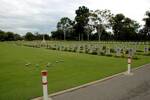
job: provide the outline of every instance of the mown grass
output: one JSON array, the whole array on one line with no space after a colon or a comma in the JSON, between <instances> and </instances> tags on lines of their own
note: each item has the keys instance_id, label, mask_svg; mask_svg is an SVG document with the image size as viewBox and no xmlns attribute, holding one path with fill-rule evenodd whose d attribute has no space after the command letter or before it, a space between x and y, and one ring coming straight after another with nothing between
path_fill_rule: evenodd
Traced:
<instances>
[{"instance_id":1,"label":"mown grass","mask_svg":"<svg viewBox=\"0 0 150 100\"><path fill-rule=\"evenodd\" d=\"M66 89L73 87L93 81L118 73L126 70L127 64L127 59L123 58L108 57L104 56L91 55L79 53L64 52L58 51L49 50L42 48L33 48L21 46L18 46L12 43L0 43L0 100L28 100L30 99L38 96L42 96L42 91L41 78L40 74L41 70L46 69L48 70L48 87L49 93L51 93ZM150 62L150 56L148 56L138 55L139 60L133 60L133 61L132 67L137 67L139 66ZM47 67L46 66L47 62L51 64L51 66ZM30 63L28 66L24 65L28 63Z\"/></svg>"}]
</instances>

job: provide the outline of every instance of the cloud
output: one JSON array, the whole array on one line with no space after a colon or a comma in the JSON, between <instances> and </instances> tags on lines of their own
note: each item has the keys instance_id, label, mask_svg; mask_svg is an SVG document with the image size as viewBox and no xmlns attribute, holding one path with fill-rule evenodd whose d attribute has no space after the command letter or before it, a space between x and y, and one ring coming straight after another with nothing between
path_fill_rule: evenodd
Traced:
<instances>
[{"instance_id":1,"label":"cloud","mask_svg":"<svg viewBox=\"0 0 150 100\"><path fill-rule=\"evenodd\" d=\"M104 1L100 0L98 1L100 2L95 2L99 0L92 0L94 1L90 1L90 4L92 5L89 5L91 9L97 8L102 9L106 9L104 8L110 9L113 13L118 14L116 13L121 13L125 14L125 16L129 17L136 20L142 24L143 24L142 21L143 16L144 18L145 11L149 9L150 8L149 4L150 6L150 1L148 0L102 0Z\"/></svg>"},{"instance_id":2,"label":"cloud","mask_svg":"<svg viewBox=\"0 0 150 100\"><path fill-rule=\"evenodd\" d=\"M80 6L84 5L90 8L91 9L108 9L112 10L113 13L122 13L129 17L134 19L142 23L142 18L144 17L145 11L149 9L150 4L149 0L0 0L0 7L1 5L0 14L0 29L7 31L11 31L16 32L22 34L24 34L29 31L34 32L38 32L36 31L43 33L50 32L56 29L56 25L59 19L66 16L74 20L75 12L76 9Z\"/></svg>"}]
</instances>

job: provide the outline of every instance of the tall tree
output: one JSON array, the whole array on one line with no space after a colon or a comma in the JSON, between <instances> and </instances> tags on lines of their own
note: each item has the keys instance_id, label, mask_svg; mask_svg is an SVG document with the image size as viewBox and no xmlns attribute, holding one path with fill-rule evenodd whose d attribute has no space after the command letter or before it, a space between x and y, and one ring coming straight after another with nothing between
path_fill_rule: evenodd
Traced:
<instances>
[{"instance_id":1,"label":"tall tree","mask_svg":"<svg viewBox=\"0 0 150 100\"><path fill-rule=\"evenodd\" d=\"M116 40L118 40L120 36L119 36L121 33L121 31L123 27L123 21L125 17L123 14L118 14L116 15L114 16L116 17L112 17L111 22L112 27L114 34Z\"/></svg>"},{"instance_id":2,"label":"tall tree","mask_svg":"<svg viewBox=\"0 0 150 100\"><path fill-rule=\"evenodd\" d=\"M95 24L96 16L93 12L92 9L89 14L88 20L89 18L88 23L85 27L85 32L87 35L87 39L89 42L90 36L90 34L91 36L93 31L94 33L95 28Z\"/></svg>"},{"instance_id":3,"label":"tall tree","mask_svg":"<svg viewBox=\"0 0 150 100\"><path fill-rule=\"evenodd\" d=\"M88 24L84 27L85 29L84 28L86 35L87 33L87 40L89 41L90 40L90 36L93 30L93 29L92 25Z\"/></svg>"},{"instance_id":4,"label":"tall tree","mask_svg":"<svg viewBox=\"0 0 150 100\"><path fill-rule=\"evenodd\" d=\"M57 30L62 30L64 35L64 40L66 40L66 36L67 30L68 32L70 28L71 30L73 23L68 17L64 17L62 18L61 18L59 22L57 24Z\"/></svg>"},{"instance_id":5,"label":"tall tree","mask_svg":"<svg viewBox=\"0 0 150 100\"><path fill-rule=\"evenodd\" d=\"M55 30L57 31L52 31L51 34L52 36L51 37L55 40L63 40L64 39L64 35L62 30Z\"/></svg>"},{"instance_id":6,"label":"tall tree","mask_svg":"<svg viewBox=\"0 0 150 100\"><path fill-rule=\"evenodd\" d=\"M83 37L85 33L86 35L85 31L85 27L88 23L89 19L88 20L89 14L89 9L87 7L83 6L82 6L80 7L76 10L76 15L75 19L76 23L74 27L75 28L75 32L78 33L79 37L79 40L81 40L81 37L83 41Z\"/></svg>"},{"instance_id":7,"label":"tall tree","mask_svg":"<svg viewBox=\"0 0 150 100\"><path fill-rule=\"evenodd\" d=\"M114 34L116 40L132 40L136 39L135 36L136 38L137 31L140 26L136 21L132 20L131 19L126 17L122 14L119 14L115 15L113 18L112 16L111 23Z\"/></svg>"},{"instance_id":8,"label":"tall tree","mask_svg":"<svg viewBox=\"0 0 150 100\"><path fill-rule=\"evenodd\" d=\"M27 32L25 36L25 39L31 41L35 39L34 33L33 35L31 32Z\"/></svg>"},{"instance_id":9,"label":"tall tree","mask_svg":"<svg viewBox=\"0 0 150 100\"><path fill-rule=\"evenodd\" d=\"M103 31L107 30L110 26L110 19L111 19L113 15L110 10L105 9L103 10L99 10L91 11L91 15L93 16L93 20L95 24L95 27L97 31L98 35L98 40L100 41L101 36Z\"/></svg>"},{"instance_id":10,"label":"tall tree","mask_svg":"<svg viewBox=\"0 0 150 100\"><path fill-rule=\"evenodd\" d=\"M0 30L0 41L5 41L5 39L6 35L4 31Z\"/></svg>"},{"instance_id":11,"label":"tall tree","mask_svg":"<svg viewBox=\"0 0 150 100\"><path fill-rule=\"evenodd\" d=\"M14 40L22 40L22 37L18 34L14 34Z\"/></svg>"},{"instance_id":12,"label":"tall tree","mask_svg":"<svg viewBox=\"0 0 150 100\"><path fill-rule=\"evenodd\" d=\"M6 32L6 36L7 34L6 39L8 41L14 41L15 40L14 33L12 32Z\"/></svg>"},{"instance_id":13,"label":"tall tree","mask_svg":"<svg viewBox=\"0 0 150 100\"><path fill-rule=\"evenodd\" d=\"M150 30L150 11L146 11L146 15L147 17L143 19L145 22L145 27L149 28Z\"/></svg>"},{"instance_id":14,"label":"tall tree","mask_svg":"<svg viewBox=\"0 0 150 100\"><path fill-rule=\"evenodd\" d=\"M145 13L146 17L142 20L146 22L145 23L144 27L140 32L144 40L150 40L150 11L146 11L146 15Z\"/></svg>"}]
</instances>

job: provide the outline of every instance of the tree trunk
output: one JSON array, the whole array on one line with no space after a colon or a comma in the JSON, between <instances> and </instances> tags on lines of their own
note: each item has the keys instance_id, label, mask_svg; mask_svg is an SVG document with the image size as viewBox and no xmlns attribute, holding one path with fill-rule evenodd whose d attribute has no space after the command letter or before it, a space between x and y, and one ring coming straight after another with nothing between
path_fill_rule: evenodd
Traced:
<instances>
[{"instance_id":1,"label":"tree trunk","mask_svg":"<svg viewBox=\"0 0 150 100\"><path fill-rule=\"evenodd\" d=\"M66 31L64 29L64 40L66 40Z\"/></svg>"},{"instance_id":2,"label":"tree trunk","mask_svg":"<svg viewBox=\"0 0 150 100\"><path fill-rule=\"evenodd\" d=\"M83 34L81 34L81 36L82 42L84 39L83 38Z\"/></svg>"},{"instance_id":3,"label":"tree trunk","mask_svg":"<svg viewBox=\"0 0 150 100\"><path fill-rule=\"evenodd\" d=\"M98 40L100 41L101 34L99 32L98 35Z\"/></svg>"},{"instance_id":4,"label":"tree trunk","mask_svg":"<svg viewBox=\"0 0 150 100\"><path fill-rule=\"evenodd\" d=\"M89 41L89 33L87 36L87 40Z\"/></svg>"},{"instance_id":5,"label":"tree trunk","mask_svg":"<svg viewBox=\"0 0 150 100\"><path fill-rule=\"evenodd\" d=\"M80 40L80 33L79 35L79 42Z\"/></svg>"}]
</instances>

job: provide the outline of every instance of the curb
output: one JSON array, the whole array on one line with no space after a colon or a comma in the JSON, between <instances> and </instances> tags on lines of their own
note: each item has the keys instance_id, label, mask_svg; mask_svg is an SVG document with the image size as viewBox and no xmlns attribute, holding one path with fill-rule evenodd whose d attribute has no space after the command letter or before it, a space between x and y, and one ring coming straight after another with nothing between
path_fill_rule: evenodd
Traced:
<instances>
[{"instance_id":1,"label":"curb","mask_svg":"<svg viewBox=\"0 0 150 100\"><path fill-rule=\"evenodd\" d=\"M49 95L49 98L52 97L63 94L69 92L70 92L83 88L96 84L107 80L111 79L120 75L125 75L123 74L127 71L123 72L107 77L93 82L87 83L83 85L72 88L64 90L59 92L53 93ZM130 71L135 71L140 69L147 65L149 65L150 63L146 64L145 64L139 67L135 68L134 68ZM38 97L36 98L30 100L43 100L42 97Z\"/></svg>"}]
</instances>

